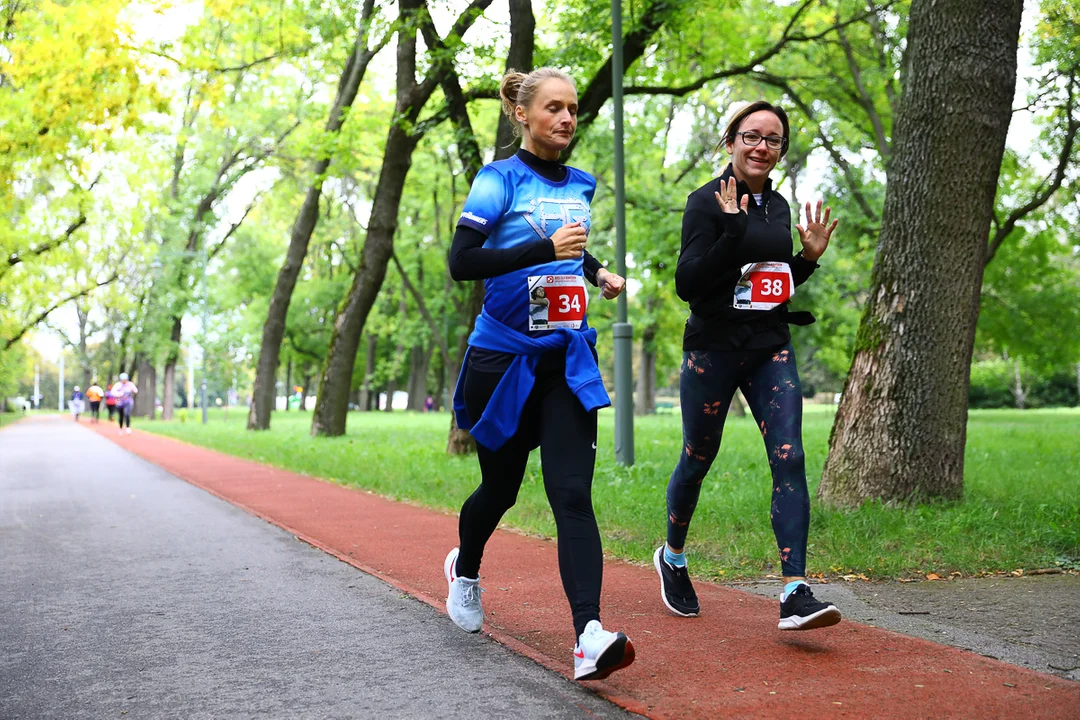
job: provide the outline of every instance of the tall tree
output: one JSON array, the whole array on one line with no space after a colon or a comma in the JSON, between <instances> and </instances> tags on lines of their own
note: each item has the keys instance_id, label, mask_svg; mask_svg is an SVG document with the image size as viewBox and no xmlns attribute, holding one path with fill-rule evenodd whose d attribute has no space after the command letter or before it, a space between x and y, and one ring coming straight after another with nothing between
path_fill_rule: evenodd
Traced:
<instances>
[{"instance_id":1,"label":"tall tree","mask_svg":"<svg viewBox=\"0 0 1080 720\"><path fill-rule=\"evenodd\" d=\"M354 102L371 60L387 43L393 33L387 32L382 39L373 44L371 39L375 10L374 0L364 0L356 41L341 74L336 95L325 128L326 140L312 166L312 180L292 228L287 253L276 280L263 330L247 426L249 430L264 430L269 428L271 411L274 407L275 383L290 301L318 221L320 199L328 170L332 161L338 135Z\"/></svg>"},{"instance_id":2,"label":"tall tree","mask_svg":"<svg viewBox=\"0 0 1080 720\"><path fill-rule=\"evenodd\" d=\"M911 6L907 51L908 72L896 124L881 233L872 274L870 298L859 327L854 356L830 441L830 449L818 495L828 503L851 506L867 499L904 500L921 497L959 498L962 494L968 383L988 235L1015 87L1022 0L1001 0L990 14L975 0L916 0Z\"/></svg>"},{"instance_id":3,"label":"tall tree","mask_svg":"<svg viewBox=\"0 0 1080 720\"><path fill-rule=\"evenodd\" d=\"M511 37L505 70L532 71L535 45L535 19L530 0L510 0L509 6L511 23L510 28ZM454 393L461 372L468 339L483 304L485 290L483 281L473 281L470 286L464 310L468 330L459 336L455 355L449 366L448 393ZM495 141L494 160L507 159L516 152L518 144L511 121L500 111ZM475 451L475 440L469 432L458 427L451 400L451 426L449 431L447 449L448 454L466 454ZM460 154L469 186L480 169L478 154L467 151ZM467 111L462 103L457 109L455 122L459 136L465 136L470 133ZM450 96L461 97L460 90L455 90L458 80L454 77L449 79L447 84ZM467 148L467 144L459 143L459 151Z\"/></svg>"},{"instance_id":4,"label":"tall tree","mask_svg":"<svg viewBox=\"0 0 1080 720\"><path fill-rule=\"evenodd\" d=\"M98 182L116 169L106 163L102 172L91 159L125 143L125 138L140 127L140 114L160 99L149 80L150 72L127 41L131 31L123 20L125 4L91 0L79 3L59 3L22 0L0 3L0 354L14 347L23 336L61 306L82 299L117 280L110 263L123 261L127 239L138 231L120 209L123 192L113 204ZM103 222L94 233L90 226L105 218L117 224L110 228Z\"/></svg>"},{"instance_id":5,"label":"tall tree","mask_svg":"<svg viewBox=\"0 0 1080 720\"><path fill-rule=\"evenodd\" d=\"M383 155L383 162L373 201L360 263L349 290L334 321L334 329L313 416L312 435L344 435L349 394L356 357L365 322L381 287L392 252L403 188L412 162L412 155L426 128L418 126L419 115L454 60L450 53L433 54L427 74L419 83L416 76L417 58L416 33L419 25L430 20L424 0L400 0L397 58L397 88L394 118L389 129ZM490 5L491 0L474 0L455 23L448 36L448 45L455 46L481 13Z\"/></svg>"}]
</instances>

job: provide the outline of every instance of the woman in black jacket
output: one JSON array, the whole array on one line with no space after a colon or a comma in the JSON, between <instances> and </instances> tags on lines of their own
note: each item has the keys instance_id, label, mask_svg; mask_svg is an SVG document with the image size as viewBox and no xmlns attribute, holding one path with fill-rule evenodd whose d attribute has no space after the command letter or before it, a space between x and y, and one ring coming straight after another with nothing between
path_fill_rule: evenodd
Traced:
<instances>
[{"instance_id":1,"label":"woman in black jacket","mask_svg":"<svg viewBox=\"0 0 1080 720\"><path fill-rule=\"evenodd\" d=\"M809 503L801 435L802 398L788 324L806 325L814 320L809 313L789 313L787 303L795 288L811 276L838 222L829 223L831 209L806 205L807 226L797 225L803 249L792 256L791 212L783 196L773 190L769 174L787 150L789 135L788 115L781 109L761 100L743 107L731 120L722 139L732 160L723 174L689 195L683 219L682 248L675 276L677 294L691 306L685 332L680 387L684 442L679 461L667 485L667 541L653 553L665 605L679 616L697 616L700 606L687 572L684 544L703 480L719 450L726 413L736 389L740 387L762 432L773 478L771 518L779 552L785 584L781 597L779 630L805 630L837 624L841 615L834 605L816 600L804 578L809 521Z\"/></svg>"}]
</instances>

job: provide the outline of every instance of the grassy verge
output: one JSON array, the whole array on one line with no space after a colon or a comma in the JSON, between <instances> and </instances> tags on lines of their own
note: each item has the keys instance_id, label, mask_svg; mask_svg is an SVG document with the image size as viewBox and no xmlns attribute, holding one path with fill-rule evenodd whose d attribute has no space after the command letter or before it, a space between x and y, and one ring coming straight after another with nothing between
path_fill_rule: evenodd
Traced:
<instances>
[{"instance_id":1,"label":"grassy verge","mask_svg":"<svg viewBox=\"0 0 1080 720\"><path fill-rule=\"evenodd\" d=\"M1080 410L1017 411L973 411L969 420L964 501L907 508L869 504L851 512L812 507L808 573L830 576L862 574L870 578L1007 571L1065 565L1075 568L1080 550ZM331 439L309 438L310 414L276 412L271 432L246 433L244 412L233 411L227 418L215 412L206 426L190 419L168 423L135 422L138 427L232 454L441 510L456 511L480 479L475 457L447 457L444 452L449 420L448 414L351 413L347 436ZM705 483L687 545L695 575L733 580L778 572L775 544L769 521L770 486L766 456L752 419L732 419L726 428L723 448ZM627 469L614 464L612 413L602 411L594 499L606 550L623 558L645 562L664 536L666 484L681 445L680 418L670 414L636 419L636 465ZM516 506L503 522L527 533L554 536L555 529L543 490L538 455L534 453ZM812 498L819 482L832 421L832 408L807 406L804 435Z\"/></svg>"},{"instance_id":2,"label":"grassy verge","mask_svg":"<svg viewBox=\"0 0 1080 720\"><path fill-rule=\"evenodd\" d=\"M21 412L0 412L0 429L26 417L32 417L35 413L28 414Z\"/></svg>"}]
</instances>

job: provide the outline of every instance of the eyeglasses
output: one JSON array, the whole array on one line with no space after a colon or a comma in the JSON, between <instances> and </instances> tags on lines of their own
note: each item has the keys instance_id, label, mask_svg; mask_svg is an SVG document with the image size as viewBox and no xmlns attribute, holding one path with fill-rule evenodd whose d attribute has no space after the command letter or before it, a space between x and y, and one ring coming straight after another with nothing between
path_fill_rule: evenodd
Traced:
<instances>
[{"instance_id":1,"label":"eyeglasses","mask_svg":"<svg viewBox=\"0 0 1080 720\"><path fill-rule=\"evenodd\" d=\"M781 150L787 145L787 139L780 136L763 136L756 132L748 131L746 132L737 132L735 135L741 136L744 144L750 147L756 147L764 140L768 149L776 151Z\"/></svg>"}]
</instances>

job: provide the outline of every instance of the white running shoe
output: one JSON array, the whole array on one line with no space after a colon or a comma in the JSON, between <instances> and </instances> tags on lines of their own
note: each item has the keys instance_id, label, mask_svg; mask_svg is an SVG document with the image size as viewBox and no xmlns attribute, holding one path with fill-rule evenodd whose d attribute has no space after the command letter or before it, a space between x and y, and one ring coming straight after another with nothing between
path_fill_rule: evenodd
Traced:
<instances>
[{"instance_id":1,"label":"white running shoe","mask_svg":"<svg viewBox=\"0 0 1080 720\"><path fill-rule=\"evenodd\" d=\"M446 601L447 610L450 617L456 625L467 632L475 633L480 631L484 618L481 601L481 594L483 590L479 585L479 578L473 579L456 576L456 563L459 553L459 548L453 548L444 561L444 574L448 583L448 597Z\"/></svg>"},{"instance_id":2,"label":"white running shoe","mask_svg":"<svg viewBox=\"0 0 1080 720\"><path fill-rule=\"evenodd\" d=\"M132 432L131 428L126 428L125 430L128 435L132 434Z\"/></svg>"},{"instance_id":3,"label":"white running shoe","mask_svg":"<svg viewBox=\"0 0 1080 720\"><path fill-rule=\"evenodd\" d=\"M594 620L587 624L574 649L575 680L602 680L617 670L627 667L635 661L635 651L632 642L621 632L610 632L603 629L600 621Z\"/></svg>"}]
</instances>

